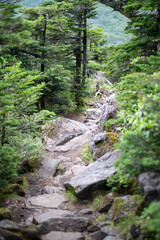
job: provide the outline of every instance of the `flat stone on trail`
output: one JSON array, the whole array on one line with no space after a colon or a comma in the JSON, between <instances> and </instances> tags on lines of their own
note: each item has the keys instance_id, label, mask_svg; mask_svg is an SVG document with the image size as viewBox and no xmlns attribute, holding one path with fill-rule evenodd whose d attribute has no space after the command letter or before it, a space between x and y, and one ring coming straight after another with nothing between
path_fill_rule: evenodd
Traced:
<instances>
[{"instance_id":1,"label":"flat stone on trail","mask_svg":"<svg viewBox=\"0 0 160 240\"><path fill-rule=\"evenodd\" d=\"M59 146L53 147L53 146L49 149L48 147L48 149L53 152L53 151L58 152L66 152L71 151L76 149L77 147L82 146L88 143L90 139L92 134L91 131L89 131L85 132L83 135L77 136L79 137L74 138L68 142L64 145L63 146Z\"/></svg>"},{"instance_id":2,"label":"flat stone on trail","mask_svg":"<svg viewBox=\"0 0 160 240\"><path fill-rule=\"evenodd\" d=\"M39 170L39 172L40 176L44 178L45 179L52 177L53 177L60 162L60 160L56 159L48 158L50 159L45 158L47 159L43 159L42 164Z\"/></svg>"},{"instance_id":3,"label":"flat stone on trail","mask_svg":"<svg viewBox=\"0 0 160 240\"><path fill-rule=\"evenodd\" d=\"M114 168L114 161L119 157L120 153L121 152L109 152L103 156L95 162L89 165L84 171L77 175L72 177L69 181L64 184L67 190L71 188L75 190L76 195L80 198L87 198L92 192L92 191L104 186L106 183L106 179L113 175L116 171Z\"/></svg>"},{"instance_id":4,"label":"flat stone on trail","mask_svg":"<svg viewBox=\"0 0 160 240\"><path fill-rule=\"evenodd\" d=\"M83 240L84 238L81 233L73 232L56 232L54 231L42 236L42 240L55 240L53 239L58 240Z\"/></svg>"},{"instance_id":5,"label":"flat stone on trail","mask_svg":"<svg viewBox=\"0 0 160 240\"><path fill-rule=\"evenodd\" d=\"M52 208L56 209L57 208L64 202L68 201L63 195L56 193L55 193L51 195L45 194L34 197L29 198L28 201L29 201L31 206L48 208Z\"/></svg>"},{"instance_id":6,"label":"flat stone on trail","mask_svg":"<svg viewBox=\"0 0 160 240\"><path fill-rule=\"evenodd\" d=\"M90 223L90 220L86 218L82 217L71 217L63 218L65 217L59 218L55 218L57 217L50 219L42 223L38 228L39 229L41 234L44 235L52 231L69 232L82 232L86 231L87 228Z\"/></svg>"},{"instance_id":7,"label":"flat stone on trail","mask_svg":"<svg viewBox=\"0 0 160 240\"><path fill-rule=\"evenodd\" d=\"M72 218L75 214L76 213L66 210L54 209L50 209L45 212L40 214L35 214L34 217L34 223L35 221L38 225L39 224L48 220L57 217L55 218L60 218L71 217L72 215Z\"/></svg>"}]
</instances>

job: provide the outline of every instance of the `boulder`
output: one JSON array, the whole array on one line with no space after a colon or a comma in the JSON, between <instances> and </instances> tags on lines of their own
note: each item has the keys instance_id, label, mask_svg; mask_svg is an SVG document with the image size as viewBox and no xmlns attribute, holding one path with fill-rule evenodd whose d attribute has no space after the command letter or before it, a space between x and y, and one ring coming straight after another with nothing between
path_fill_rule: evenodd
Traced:
<instances>
[{"instance_id":1,"label":"boulder","mask_svg":"<svg viewBox=\"0 0 160 240\"><path fill-rule=\"evenodd\" d=\"M13 213L8 209L0 208L0 221L5 219L12 220L13 220Z\"/></svg>"},{"instance_id":2,"label":"boulder","mask_svg":"<svg viewBox=\"0 0 160 240\"><path fill-rule=\"evenodd\" d=\"M111 207L113 202L116 197L118 197L118 194L113 192L112 194L112 192L104 196L103 201L99 209L100 214L101 213L104 212L108 212L110 208Z\"/></svg>"},{"instance_id":3,"label":"boulder","mask_svg":"<svg viewBox=\"0 0 160 240\"><path fill-rule=\"evenodd\" d=\"M52 139L55 143L59 140L66 134L77 133L81 132L85 132L89 129L83 123L73 120L65 118L56 118L58 119L51 121L53 122L47 123L41 128L41 132L43 136L46 136Z\"/></svg>"},{"instance_id":4,"label":"boulder","mask_svg":"<svg viewBox=\"0 0 160 240\"><path fill-rule=\"evenodd\" d=\"M88 215L89 214L93 214L93 210L89 208L87 208L82 210L81 209L80 214Z\"/></svg>"},{"instance_id":5,"label":"boulder","mask_svg":"<svg viewBox=\"0 0 160 240\"><path fill-rule=\"evenodd\" d=\"M8 220L2 220L4 221L0 221L0 239L7 240L41 240L41 238L38 231L32 226L28 227L25 226L23 227L20 225Z\"/></svg>"},{"instance_id":6,"label":"boulder","mask_svg":"<svg viewBox=\"0 0 160 240\"><path fill-rule=\"evenodd\" d=\"M103 239L104 240L123 240L121 238L113 236L108 236Z\"/></svg>"},{"instance_id":7,"label":"boulder","mask_svg":"<svg viewBox=\"0 0 160 240\"><path fill-rule=\"evenodd\" d=\"M87 119L96 120L100 118L101 114L101 110L98 108L91 108L87 109L87 110L85 114Z\"/></svg>"},{"instance_id":8,"label":"boulder","mask_svg":"<svg viewBox=\"0 0 160 240\"><path fill-rule=\"evenodd\" d=\"M113 203L109 210L107 215L106 217L107 221L108 219L113 221L116 222L121 218L122 218L128 215L129 212L133 212L137 210L137 203L134 201L132 196L131 195L128 195L124 196L115 198Z\"/></svg>"},{"instance_id":9,"label":"boulder","mask_svg":"<svg viewBox=\"0 0 160 240\"><path fill-rule=\"evenodd\" d=\"M64 202L69 201L61 194L55 193L50 195L46 194L45 194L33 197L30 197L27 202L28 203L27 206L29 208L33 208L34 206L34 208L38 207L51 208L56 209Z\"/></svg>"},{"instance_id":10,"label":"boulder","mask_svg":"<svg viewBox=\"0 0 160 240\"><path fill-rule=\"evenodd\" d=\"M102 142L106 139L107 133L103 132L100 132L98 133L92 137L92 138L89 144L90 151L93 153L95 148L95 145L98 143Z\"/></svg>"},{"instance_id":11,"label":"boulder","mask_svg":"<svg viewBox=\"0 0 160 240\"><path fill-rule=\"evenodd\" d=\"M45 158L45 160L44 158L41 164L41 167L39 169L39 174L42 178L46 179L54 176L55 173L60 162L60 160L58 159L49 158Z\"/></svg>"},{"instance_id":12,"label":"boulder","mask_svg":"<svg viewBox=\"0 0 160 240\"><path fill-rule=\"evenodd\" d=\"M114 161L119 157L120 153L121 152L109 152L103 156L95 162L88 165L84 171L77 175L72 177L69 181L64 184L67 190L68 189L73 189L78 197L83 199L84 198L88 198L94 190L102 188L104 188L106 184L106 179L113 175L116 171L114 168Z\"/></svg>"},{"instance_id":13,"label":"boulder","mask_svg":"<svg viewBox=\"0 0 160 240\"><path fill-rule=\"evenodd\" d=\"M108 152L110 151L107 145L106 147L104 144L104 147L102 142L102 147L98 148L95 148L93 152L93 160L95 161L104 155Z\"/></svg>"},{"instance_id":14,"label":"boulder","mask_svg":"<svg viewBox=\"0 0 160 240\"><path fill-rule=\"evenodd\" d=\"M104 125L109 119L114 117L116 113L116 106L114 105L105 105L102 110L101 116L99 122L97 129L97 132L100 132L104 130Z\"/></svg>"},{"instance_id":15,"label":"boulder","mask_svg":"<svg viewBox=\"0 0 160 240\"><path fill-rule=\"evenodd\" d=\"M87 218L77 217L69 217L63 218L65 217L59 218L55 218L57 217L53 218L52 218L44 222L40 225L40 229L38 226L38 228L43 236L44 235L52 231L69 232L84 232L87 228L90 223L88 219Z\"/></svg>"},{"instance_id":16,"label":"boulder","mask_svg":"<svg viewBox=\"0 0 160 240\"><path fill-rule=\"evenodd\" d=\"M160 201L160 172L146 172L141 174L140 174L138 178L139 183L145 195L147 195L149 203L150 202L156 200Z\"/></svg>"},{"instance_id":17,"label":"boulder","mask_svg":"<svg viewBox=\"0 0 160 240\"><path fill-rule=\"evenodd\" d=\"M54 240L52 239L59 240L84 240L84 238L82 234L77 232L57 232L53 231L47 234L42 236L42 240Z\"/></svg>"},{"instance_id":18,"label":"boulder","mask_svg":"<svg viewBox=\"0 0 160 240\"><path fill-rule=\"evenodd\" d=\"M93 233L88 236L96 240L101 240L105 239L106 236L111 237L115 237L115 239L118 235L119 234L115 228L104 227L103 226L100 230ZM116 239L118 240L118 238Z\"/></svg>"},{"instance_id":19,"label":"boulder","mask_svg":"<svg viewBox=\"0 0 160 240\"><path fill-rule=\"evenodd\" d=\"M33 222L37 224L40 224L53 218L54 217L58 218L73 217L75 216L75 213L67 210L54 209L50 209L48 210L47 208L47 211L42 213L38 214L35 213L33 218Z\"/></svg>"},{"instance_id":20,"label":"boulder","mask_svg":"<svg viewBox=\"0 0 160 240\"><path fill-rule=\"evenodd\" d=\"M18 184L13 184L3 190L4 193L7 194L11 194L15 193L20 196L25 196L25 192L22 186Z\"/></svg>"},{"instance_id":21,"label":"boulder","mask_svg":"<svg viewBox=\"0 0 160 240\"><path fill-rule=\"evenodd\" d=\"M46 147L49 151L54 152L52 151L57 152L63 153L74 150L79 147L84 145L87 144L91 137L91 131L88 131L84 133L85 134L79 135L80 136L74 138L65 144L61 146L62 145L58 146L54 146L54 142L50 139L48 139L47 147Z\"/></svg>"}]
</instances>

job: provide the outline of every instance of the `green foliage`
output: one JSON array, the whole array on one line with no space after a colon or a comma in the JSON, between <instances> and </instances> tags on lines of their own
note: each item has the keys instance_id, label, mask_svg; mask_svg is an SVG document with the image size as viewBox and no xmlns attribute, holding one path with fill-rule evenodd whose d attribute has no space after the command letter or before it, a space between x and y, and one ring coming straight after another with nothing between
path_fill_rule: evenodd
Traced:
<instances>
[{"instance_id":1,"label":"green foliage","mask_svg":"<svg viewBox=\"0 0 160 240\"><path fill-rule=\"evenodd\" d=\"M65 194L70 200L72 203L76 203L78 200L76 195L74 191L75 190L69 189L71 190L67 190Z\"/></svg>"},{"instance_id":2,"label":"green foliage","mask_svg":"<svg viewBox=\"0 0 160 240\"><path fill-rule=\"evenodd\" d=\"M112 118L110 119L106 122L104 126L108 128L109 128L114 125L116 124L116 127L119 123L123 123L124 121L124 119L123 118L119 118L115 119Z\"/></svg>"},{"instance_id":3,"label":"green foliage","mask_svg":"<svg viewBox=\"0 0 160 240\"><path fill-rule=\"evenodd\" d=\"M103 222L105 220L106 214L102 214L96 218L96 221L99 222Z\"/></svg>"},{"instance_id":4,"label":"green foliage","mask_svg":"<svg viewBox=\"0 0 160 240\"><path fill-rule=\"evenodd\" d=\"M127 175L123 175L123 176L118 173L114 175L113 175L107 179L107 184L106 184L108 188L110 188L112 192L119 192L121 193L127 191L125 190L129 188L130 186L131 188L132 183L132 179L129 175L125 176Z\"/></svg>"},{"instance_id":5,"label":"green foliage","mask_svg":"<svg viewBox=\"0 0 160 240\"><path fill-rule=\"evenodd\" d=\"M44 155L41 150L44 148L42 141L40 137L38 134L26 133L22 133L18 132L16 136L9 138L9 146L10 146L15 149L16 153L21 154L21 157L20 162L22 163L34 157L35 158L40 160L43 155Z\"/></svg>"},{"instance_id":6,"label":"green foliage","mask_svg":"<svg viewBox=\"0 0 160 240\"><path fill-rule=\"evenodd\" d=\"M82 151L82 155L81 158L84 162L85 161L93 162L93 157L91 152L89 148L89 146L87 143Z\"/></svg>"},{"instance_id":7,"label":"green foliage","mask_svg":"<svg viewBox=\"0 0 160 240\"><path fill-rule=\"evenodd\" d=\"M159 140L160 128L160 114L159 116L160 108L159 104L160 96L160 83L159 85L160 74L158 73L151 76L136 73L138 74L135 74L124 77L122 81L119 85L119 90L118 99L122 101L121 106L122 109L119 115L124 118L125 127L124 132L125 134L121 137L121 141L117 144L117 148L122 151L122 153L119 160L116 161L115 166L121 171L123 176L124 173L133 176L137 175L142 172L147 171L160 171L159 164L160 138Z\"/></svg>"},{"instance_id":8,"label":"green foliage","mask_svg":"<svg viewBox=\"0 0 160 240\"><path fill-rule=\"evenodd\" d=\"M19 160L21 156L16 153L14 149L8 146L1 146L0 144L0 189L4 187L8 184L8 180L16 176L17 176L17 171L19 164Z\"/></svg>"},{"instance_id":9,"label":"green foliage","mask_svg":"<svg viewBox=\"0 0 160 240\"><path fill-rule=\"evenodd\" d=\"M160 237L160 227L159 229L160 221L160 202L152 202L147 209L145 209L141 216L139 221L137 221L141 224L142 232L144 233L145 237L145 239L159 239Z\"/></svg>"},{"instance_id":10,"label":"green foliage","mask_svg":"<svg viewBox=\"0 0 160 240\"><path fill-rule=\"evenodd\" d=\"M92 206L95 211L97 211L100 207L102 204L104 196L105 193L103 193L99 192L99 194L98 192L92 201L92 203L88 205Z\"/></svg>"}]
</instances>

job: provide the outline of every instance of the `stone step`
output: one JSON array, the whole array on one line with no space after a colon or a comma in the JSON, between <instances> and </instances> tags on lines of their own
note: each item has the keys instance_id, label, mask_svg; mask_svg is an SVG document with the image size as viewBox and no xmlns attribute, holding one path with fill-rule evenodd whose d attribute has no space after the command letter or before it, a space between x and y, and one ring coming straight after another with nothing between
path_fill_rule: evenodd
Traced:
<instances>
[{"instance_id":1,"label":"stone step","mask_svg":"<svg viewBox=\"0 0 160 240\"><path fill-rule=\"evenodd\" d=\"M81 233L75 232L58 232L52 231L54 232L51 232L47 234L42 236L42 240L84 240L84 238Z\"/></svg>"},{"instance_id":2,"label":"stone step","mask_svg":"<svg viewBox=\"0 0 160 240\"><path fill-rule=\"evenodd\" d=\"M104 187L106 184L106 180L116 172L116 170L114 167L114 161L119 157L120 153L121 152L109 152L103 156L95 162L86 167L84 171L77 175L72 177L69 181L64 183L66 189L74 189L76 194L79 198L86 198L90 197L90 196L94 190Z\"/></svg>"},{"instance_id":3,"label":"stone step","mask_svg":"<svg viewBox=\"0 0 160 240\"><path fill-rule=\"evenodd\" d=\"M71 211L66 210L54 209L50 209L48 210L47 208L46 212L38 214L36 213L34 214L33 219L34 223L40 224L51 219L56 217L57 218L75 217L76 213Z\"/></svg>"},{"instance_id":4,"label":"stone step","mask_svg":"<svg viewBox=\"0 0 160 240\"><path fill-rule=\"evenodd\" d=\"M63 203L68 201L62 194L54 193L52 194L47 194L39 195L34 197L30 197L26 203L27 208L51 208L56 209Z\"/></svg>"},{"instance_id":5,"label":"stone step","mask_svg":"<svg viewBox=\"0 0 160 240\"><path fill-rule=\"evenodd\" d=\"M43 236L44 235L53 231L64 232L83 232L87 230L87 228L91 223L89 219L88 218L80 217L70 217L62 218L64 217L59 218L53 217L53 218L41 223L41 225L39 226L37 226L37 228L40 232Z\"/></svg>"}]
</instances>

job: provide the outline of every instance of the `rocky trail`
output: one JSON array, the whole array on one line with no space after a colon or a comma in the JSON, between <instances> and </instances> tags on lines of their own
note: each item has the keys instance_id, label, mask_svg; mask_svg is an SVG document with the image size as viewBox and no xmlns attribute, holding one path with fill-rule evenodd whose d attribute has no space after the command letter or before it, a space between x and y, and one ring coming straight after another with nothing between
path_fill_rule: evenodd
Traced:
<instances>
[{"instance_id":1,"label":"rocky trail","mask_svg":"<svg viewBox=\"0 0 160 240\"><path fill-rule=\"evenodd\" d=\"M20 231L27 231L25 226L33 226L34 230L27 230L31 233L27 239L58 240L79 240L83 239L90 240L119 240L119 234L117 230L108 226L115 217L113 210L109 210L115 197L112 193L108 194L107 203L103 204L99 212L94 210L88 206L89 200L93 193L97 190L104 190L106 185L106 179L115 173L114 162L118 157L120 153L112 151L105 145L98 148L99 144L107 140L107 134L103 128L105 122L115 114L116 109L114 97L114 93L111 91L105 95L95 103L90 103L86 112L84 121L81 122L66 118L59 118L50 123L45 125L42 129L42 133L46 147L46 154L39 169L37 174L32 174L28 175L27 179L29 183L29 188L25 196L18 200L18 210L16 201L10 208L14 211L19 212L22 222ZM94 162L84 161L81 158L83 149L87 143L93 155ZM2 222L6 221L6 229L14 232L14 229L19 229L19 225L5 220L1 222L0 227L5 226ZM79 201L73 204L66 195L66 191L74 192ZM101 223L95 220L104 211L108 211L108 217ZM130 200L130 208L134 208L136 204ZM4 239L24 239L17 236L10 238ZM128 204L128 198L122 200Z\"/></svg>"}]
</instances>

